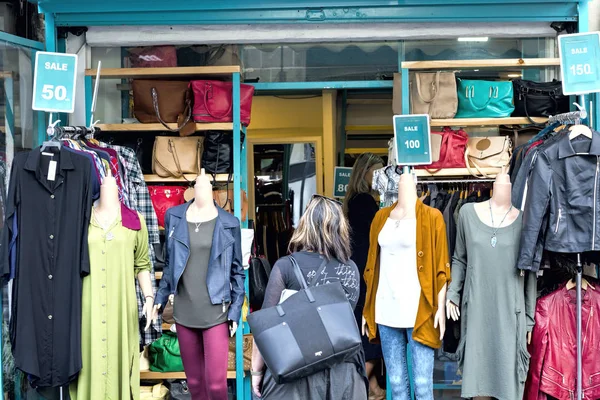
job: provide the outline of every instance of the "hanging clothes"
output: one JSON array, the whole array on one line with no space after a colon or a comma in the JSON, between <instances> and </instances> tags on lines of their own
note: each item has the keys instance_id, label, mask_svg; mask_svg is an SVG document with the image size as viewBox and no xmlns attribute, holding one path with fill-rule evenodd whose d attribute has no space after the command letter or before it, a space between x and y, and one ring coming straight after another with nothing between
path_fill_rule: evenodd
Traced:
<instances>
[{"instance_id":1,"label":"hanging clothes","mask_svg":"<svg viewBox=\"0 0 600 400\"><path fill-rule=\"evenodd\" d=\"M42 387L55 387L67 384L76 376L81 367L81 309L82 277L90 273L87 237L92 202L91 165L87 158L60 148L45 149L43 153L38 149L16 154L12 167L6 215L6 225L3 231L1 269L3 277L7 277L11 271L9 256L10 242L13 236L13 219L18 218L19 235L16 240L15 267L10 335L16 366L29 375L32 385Z\"/></svg>"}]
</instances>

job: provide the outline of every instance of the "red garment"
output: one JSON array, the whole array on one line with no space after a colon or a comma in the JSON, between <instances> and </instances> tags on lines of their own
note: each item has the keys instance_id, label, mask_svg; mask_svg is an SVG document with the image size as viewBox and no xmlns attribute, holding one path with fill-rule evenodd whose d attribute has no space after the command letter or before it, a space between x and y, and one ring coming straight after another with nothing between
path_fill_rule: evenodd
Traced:
<instances>
[{"instance_id":1,"label":"red garment","mask_svg":"<svg viewBox=\"0 0 600 400\"><path fill-rule=\"evenodd\" d=\"M560 400L571 400L576 397L576 338L576 295L574 290L567 291L566 286L538 300L535 318L535 325L529 350L531 354L531 362L525 392L524 400L546 400L546 394ZM600 290L589 287L583 292L582 307L582 355L583 377L582 382L584 399L600 399L600 320L598 316L600 312Z\"/></svg>"}]
</instances>

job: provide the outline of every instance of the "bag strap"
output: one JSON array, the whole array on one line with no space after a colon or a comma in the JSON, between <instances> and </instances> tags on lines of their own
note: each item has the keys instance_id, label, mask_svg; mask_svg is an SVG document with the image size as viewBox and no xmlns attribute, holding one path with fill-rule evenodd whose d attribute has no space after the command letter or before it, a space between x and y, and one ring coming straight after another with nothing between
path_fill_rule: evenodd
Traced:
<instances>
[{"instance_id":1,"label":"bag strap","mask_svg":"<svg viewBox=\"0 0 600 400\"><path fill-rule=\"evenodd\" d=\"M421 91L421 86L420 73L416 73L417 93L419 97L423 102L428 103L428 104L433 102L437 97L439 93L439 89L440 77L441 71L437 71L436 73L436 77L435 84L432 80L432 84L434 95L428 100L425 99Z\"/></svg>"},{"instance_id":2,"label":"bag strap","mask_svg":"<svg viewBox=\"0 0 600 400\"><path fill-rule=\"evenodd\" d=\"M194 182L189 180L188 180L182 170L177 153L176 147L172 138L170 138L168 142L168 149L170 153L171 153L177 168L177 172L173 172L162 164L157 157L154 157L155 162L163 169L176 178L180 178L182 177L189 183ZM198 172L200 172L201 164L201 156L203 149L203 144L202 140L197 140L197 160Z\"/></svg>"},{"instance_id":3,"label":"bag strap","mask_svg":"<svg viewBox=\"0 0 600 400\"><path fill-rule=\"evenodd\" d=\"M299 283L303 290L308 288L308 286L304 277L296 260L292 255L288 256L292 264L294 271L295 276Z\"/></svg>"},{"instance_id":4,"label":"bag strap","mask_svg":"<svg viewBox=\"0 0 600 400\"><path fill-rule=\"evenodd\" d=\"M479 112L485 110L489 105L494 97L493 92L494 94L494 88L492 85L490 88L490 94L488 99L486 103L481 107L478 106L474 104L475 91L475 87L473 86L467 86L466 93L466 97L468 98L469 102L474 109ZM500 90L499 89L496 85L495 89L496 93Z\"/></svg>"},{"instance_id":5,"label":"bag strap","mask_svg":"<svg viewBox=\"0 0 600 400\"><path fill-rule=\"evenodd\" d=\"M208 113L212 118L220 120L226 117L230 114L232 113L232 111L233 101L230 101L229 108L223 115L219 116L215 115L210 109L208 101L209 92L209 90L211 94L213 91L213 85L209 82L205 82L205 86L204 101L205 107Z\"/></svg>"},{"instance_id":6,"label":"bag strap","mask_svg":"<svg viewBox=\"0 0 600 400\"><path fill-rule=\"evenodd\" d=\"M179 132L190 120L192 113L191 107L189 99L186 98L186 104L184 112L187 111L187 115L181 126L179 126L176 128L170 128L167 123L163 121L160 115L158 100L158 94L156 88L153 87L151 90L153 106L157 117L160 123L168 130L172 132Z\"/></svg>"}]
</instances>

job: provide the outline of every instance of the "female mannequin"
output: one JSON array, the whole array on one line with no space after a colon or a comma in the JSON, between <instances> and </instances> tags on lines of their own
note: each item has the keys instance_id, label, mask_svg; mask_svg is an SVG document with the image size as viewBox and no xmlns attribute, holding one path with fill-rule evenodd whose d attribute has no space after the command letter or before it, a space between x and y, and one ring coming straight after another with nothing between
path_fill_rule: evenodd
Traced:
<instances>
[{"instance_id":1,"label":"female mannequin","mask_svg":"<svg viewBox=\"0 0 600 400\"><path fill-rule=\"evenodd\" d=\"M143 217L139 215L141 225L139 230L128 229L122 225L121 208L116 180L108 174L104 179L100 189L100 198L93 210L88 236L90 259L90 274L83 279L82 310L82 368L77 380L71 384L70 393L71 399L89 400L112 398L128 398L139 399L139 354L137 297L134 281L136 275L146 299L144 309L147 330L152 320L154 299L150 276L151 265L148 254L148 234Z\"/></svg>"},{"instance_id":2,"label":"female mannequin","mask_svg":"<svg viewBox=\"0 0 600 400\"><path fill-rule=\"evenodd\" d=\"M241 236L240 223L238 219L215 205L212 195L212 184L202 168L201 175L197 177L194 189L194 199L188 203L169 209L165 216L165 226L168 232L166 262L157 298L156 312L162 309L168 298L172 301L184 368L193 399L227 400L227 365L229 346L229 335L233 336L237 328L244 296L244 274L241 259Z\"/></svg>"},{"instance_id":3,"label":"female mannequin","mask_svg":"<svg viewBox=\"0 0 600 400\"><path fill-rule=\"evenodd\" d=\"M413 174L404 174L400 177L398 202L379 211L375 217L371 229L369 257L364 277L367 284L367 296L365 304L363 331L367 332L371 341L381 341L384 357L388 371L394 400L410 399L410 389L405 349L410 346L413 366L416 400L433 400L433 381L434 349L440 347L445 328L445 303L446 285L450 275L446 231L442 214L436 209L426 206L417 197Z\"/></svg>"},{"instance_id":4,"label":"female mannequin","mask_svg":"<svg viewBox=\"0 0 600 400\"><path fill-rule=\"evenodd\" d=\"M536 280L535 275L525 277L520 275L516 267L522 222L521 212L512 206L510 178L504 170L497 177L493 187L493 198L486 202L465 205L460 209L456 246L452 268L452 278L447 297L447 317L457 321L462 315L461 330L461 339L457 353L463 378L462 387L462 396L467 398L508 400L522 398L529 361L526 345L528 334L533 329L536 293Z\"/></svg>"}]
</instances>

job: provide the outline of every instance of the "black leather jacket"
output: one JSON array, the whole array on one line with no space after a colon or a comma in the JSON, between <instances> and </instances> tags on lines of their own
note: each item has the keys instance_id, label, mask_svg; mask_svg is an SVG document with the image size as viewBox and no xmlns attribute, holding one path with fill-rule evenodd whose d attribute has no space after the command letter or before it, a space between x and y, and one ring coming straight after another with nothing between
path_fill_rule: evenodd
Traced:
<instances>
[{"instance_id":1,"label":"black leather jacket","mask_svg":"<svg viewBox=\"0 0 600 400\"><path fill-rule=\"evenodd\" d=\"M592 140L580 135L571 141L568 134L539 150L528 184L527 198L524 210L522 231L518 264L518 269L535 271L539 269L543 250L565 253L581 253L600 250L600 133L594 131Z\"/></svg>"}]
</instances>

